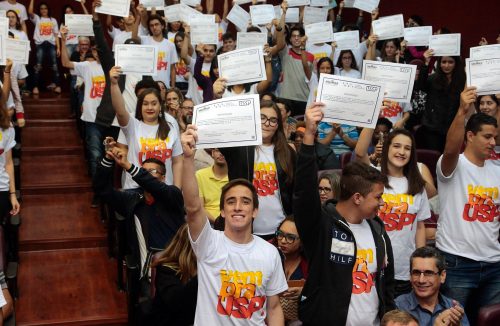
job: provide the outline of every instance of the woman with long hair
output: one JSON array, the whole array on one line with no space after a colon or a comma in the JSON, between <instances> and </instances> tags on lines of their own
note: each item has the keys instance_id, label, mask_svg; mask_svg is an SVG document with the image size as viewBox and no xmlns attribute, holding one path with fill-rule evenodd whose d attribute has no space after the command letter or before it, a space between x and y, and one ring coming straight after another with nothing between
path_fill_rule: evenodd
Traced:
<instances>
[{"instance_id":1,"label":"woman with long hair","mask_svg":"<svg viewBox=\"0 0 500 326\"><path fill-rule=\"evenodd\" d=\"M34 35L34 39L36 47L36 64L34 68L34 86L32 91L34 95L39 94L40 75L42 70L42 66L45 56L49 57L51 64L51 68L53 72L52 83L46 87L57 93L61 93L58 65L57 59L60 55L60 41L58 36L59 32L58 25L56 19L51 16L50 10L46 2L40 2L38 9L38 13L34 13L34 0L31 0L29 6L28 11L31 21L35 24Z\"/></svg>"},{"instance_id":2,"label":"woman with long hair","mask_svg":"<svg viewBox=\"0 0 500 326\"><path fill-rule=\"evenodd\" d=\"M318 189L320 197L321 203L322 205L328 200L337 200L340 194L340 178L338 174L334 172L322 172L318 179Z\"/></svg>"},{"instance_id":3,"label":"woman with long hair","mask_svg":"<svg viewBox=\"0 0 500 326\"><path fill-rule=\"evenodd\" d=\"M357 68L357 63L353 53L351 50L342 50L340 52L336 67L336 74L343 76L354 78L361 78L361 74Z\"/></svg>"},{"instance_id":4,"label":"woman with long hair","mask_svg":"<svg viewBox=\"0 0 500 326\"><path fill-rule=\"evenodd\" d=\"M198 285L197 276L197 264L196 257L192 249L189 239L187 223L179 228L179 229L166 249L157 254L157 258L151 267L156 268L156 274L155 283L156 291L153 303L153 311L154 325L173 325L180 326L193 325L196 306Z\"/></svg>"},{"instance_id":5,"label":"woman with long hair","mask_svg":"<svg viewBox=\"0 0 500 326\"><path fill-rule=\"evenodd\" d=\"M181 105L184 100L183 94L182 93L179 89L175 88L171 88L166 91L165 96L165 101L167 112L168 113L172 116L177 119L178 118Z\"/></svg>"},{"instance_id":6,"label":"woman with long hair","mask_svg":"<svg viewBox=\"0 0 500 326\"><path fill-rule=\"evenodd\" d=\"M274 102L268 101L262 101L260 105L262 136L262 145L258 146L219 148L226 159L228 167L228 174L229 180L244 178L252 182L258 192L259 202L258 214L253 223L253 233L267 240L273 239L277 228L287 215L292 213L292 197L295 161L295 152L289 145L284 133L280 110Z\"/></svg>"},{"instance_id":7,"label":"woman with long hair","mask_svg":"<svg viewBox=\"0 0 500 326\"><path fill-rule=\"evenodd\" d=\"M189 65L184 60L181 55L182 46L184 41L185 35L183 31L180 31L175 34L174 41L178 57L178 61L175 66L176 72L176 77L175 86L181 90L187 90L189 85L188 85L190 73ZM191 45L188 45L188 55L192 57L194 50Z\"/></svg>"},{"instance_id":8,"label":"woman with long hair","mask_svg":"<svg viewBox=\"0 0 500 326\"><path fill-rule=\"evenodd\" d=\"M8 18L9 22L9 32L13 32L15 40L16 39L25 40L29 40L27 34L23 31L19 16L15 10L8 10L6 13L6 17Z\"/></svg>"},{"instance_id":9,"label":"woman with long hair","mask_svg":"<svg viewBox=\"0 0 500 326\"><path fill-rule=\"evenodd\" d=\"M425 225L423 221L431 217L430 208L425 187L426 183L421 173L421 168L417 162L417 158L414 138L410 132L404 129L394 129L388 136L383 145L380 166L381 173L388 177L389 183L385 188L382 197L384 204L379 210L378 215L384 222L386 231L390 237L395 260L394 264L396 284L396 290L395 297L411 291L411 285L409 280L410 268L408 258L415 249L426 245ZM367 151L371 143L374 129L364 128L361 133L358 143L355 149L356 158L367 164L371 164Z\"/></svg>"},{"instance_id":10,"label":"woman with long hair","mask_svg":"<svg viewBox=\"0 0 500 326\"><path fill-rule=\"evenodd\" d=\"M166 175L165 182L181 188L182 158L182 150L177 129L165 120L165 112L161 104L161 96L159 91L154 88L149 88L141 92L138 98L136 109L135 117L131 116L126 109L123 97L118 82L119 75L121 71L120 67L115 66L110 71L112 103L116 113L117 120L126 139L126 145L128 145L128 160L136 166L142 166L142 162L148 158L154 157L165 163L166 169ZM126 173L123 188L126 189L138 188L138 186L132 179L130 173Z\"/></svg>"},{"instance_id":11,"label":"woman with long hair","mask_svg":"<svg viewBox=\"0 0 500 326\"><path fill-rule=\"evenodd\" d=\"M494 95L481 95L477 97L476 107L476 111L484 113L497 119L498 122L500 122L500 103L499 99ZM500 161L500 135L498 135L496 139L496 145L493 153L492 154L491 159L498 160Z\"/></svg>"}]
</instances>

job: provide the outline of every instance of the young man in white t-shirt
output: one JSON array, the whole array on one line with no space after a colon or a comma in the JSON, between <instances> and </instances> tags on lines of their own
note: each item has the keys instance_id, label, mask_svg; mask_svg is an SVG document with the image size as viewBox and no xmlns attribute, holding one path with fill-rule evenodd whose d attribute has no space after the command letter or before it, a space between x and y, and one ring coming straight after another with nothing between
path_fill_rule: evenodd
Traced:
<instances>
[{"instance_id":1,"label":"young man in white t-shirt","mask_svg":"<svg viewBox=\"0 0 500 326\"><path fill-rule=\"evenodd\" d=\"M255 189L249 181L242 179L233 180L223 187L220 202L220 213L225 222L224 232L212 230L199 196L194 164L195 145L197 138L196 127L190 125L181 138L184 155L182 185L189 228L190 240L197 258L198 278L198 292L196 312L194 325L284 325L284 317L278 295L288 289L280 257L276 248L261 238L252 235L252 224L258 210L258 197Z\"/></svg>"},{"instance_id":2,"label":"young man in white t-shirt","mask_svg":"<svg viewBox=\"0 0 500 326\"><path fill-rule=\"evenodd\" d=\"M437 176L441 211L437 229L436 246L445 256L447 267L447 277L443 289L444 294L459 301L465 308L470 320L475 321L480 307L500 303L500 245L499 240L500 216L500 167L488 159L495 146L495 138L498 133L496 119L483 113L473 114L465 124L466 117L472 113L477 96L476 87L467 87L461 94L458 111L448 131L444 152L437 164ZM465 135L465 151L460 154Z\"/></svg>"}]
</instances>

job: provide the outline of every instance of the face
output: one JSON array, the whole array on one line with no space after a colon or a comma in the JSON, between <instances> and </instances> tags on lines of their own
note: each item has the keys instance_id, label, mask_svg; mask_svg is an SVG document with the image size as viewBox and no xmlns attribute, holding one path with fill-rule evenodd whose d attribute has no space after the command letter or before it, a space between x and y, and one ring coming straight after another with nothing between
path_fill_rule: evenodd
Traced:
<instances>
[{"instance_id":1,"label":"face","mask_svg":"<svg viewBox=\"0 0 500 326\"><path fill-rule=\"evenodd\" d=\"M171 22L170 27L171 27L171 31L175 32L179 31L180 27L181 27L181 23L178 21L174 21L176 22Z\"/></svg>"},{"instance_id":2,"label":"face","mask_svg":"<svg viewBox=\"0 0 500 326\"><path fill-rule=\"evenodd\" d=\"M149 26L150 31L153 36L158 36L162 35L164 26L161 23L158 19L154 19L150 21Z\"/></svg>"},{"instance_id":3,"label":"face","mask_svg":"<svg viewBox=\"0 0 500 326\"><path fill-rule=\"evenodd\" d=\"M182 104L181 109L181 113L183 118L190 117L192 117L194 108L194 103L190 100L185 100ZM187 122L186 119L185 122Z\"/></svg>"},{"instance_id":4,"label":"face","mask_svg":"<svg viewBox=\"0 0 500 326\"><path fill-rule=\"evenodd\" d=\"M80 41L79 42L79 48L80 52L87 52L89 50L90 46L90 42L87 40L82 40Z\"/></svg>"},{"instance_id":5,"label":"face","mask_svg":"<svg viewBox=\"0 0 500 326\"><path fill-rule=\"evenodd\" d=\"M433 258L423 258L417 257L413 259L411 266L410 282L411 282L413 289L417 298L422 299L426 299L438 294L440 286L445 281L446 275L445 271L438 273L439 271L436 265L436 260ZM426 276L422 273L416 273L416 271L422 272L427 271L428 276ZM437 273L433 275L431 272ZM415 275L412 274L415 272Z\"/></svg>"},{"instance_id":6,"label":"face","mask_svg":"<svg viewBox=\"0 0 500 326\"><path fill-rule=\"evenodd\" d=\"M152 93L145 95L144 100L142 106L142 113L143 121L148 122L150 122L157 121L159 116L160 110L160 102L158 98Z\"/></svg>"},{"instance_id":7,"label":"face","mask_svg":"<svg viewBox=\"0 0 500 326\"><path fill-rule=\"evenodd\" d=\"M226 165L226 161L224 155L216 148L215 147L212 151L211 155L214 160L214 163L219 166L222 166Z\"/></svg>"},{"instance_id":8,"label":"face","mask_svg":"<svg viewBox=\"0 0 500 326\"><path fill-rule=\"evenodd\" d=\"M159 181L164 183L165 175L161 174L161 167L158 165L154 163L149 162L143 164L142 168L149 172L149 173Z\"/></svg>"},{"instance_id":9,"label":"face","mask_svg":"<svg viewBox=\"0 0 500 326\"><path fill-rule=\"evenodd\" d=\"M398 168L402 168L409 162L411 154L412 143L411 138L405 135L400 134L400 135L395 136L392 140L388 150L388 163L393 166Z\"/></svg>"},{"instance_id":10,"label":"face","mask_svg":"<svg viewBox=\"0 0 500 326\"><path fill-rule=\"evenodd\" d=\"M90 49L92 53L94 59L97 60L99 59L97 48L94 46Z\"/></svg>"},{"instance_id":11,"label":"face","mask_svg":"<svg viewBox=\"0 0 500 326\"><path fill-rule=\"evenodd\" d=\"M71 7L67 7L65 10L65 14L73 14L74 12L72 8Z\"/></svg>"},{"instance_id":12,"label":"face","mask_svg":"<svg viewBox=\"0 0 500 326\"><path fill-rule=\"evenodd\" d=\"M389 42L387 42L385 46L385 50L386 56L392 57L396 55L397 48L393 41Z\"/></svg>"},{"instance_id":13,"label":"face","mask_svg":"<svg viewBox=\"0 0 500 326\"><path fill-rule=\"evenodd\" d=\"M166 92L167 90L164 83L160 82L157 82L158 87L159 85L160 91L160 93L163 101L164 100L165 102Z\"/></svg>"},{"instance_id":14,"label":"face","mask_svg":"<svg viewBox=\"0 0 500 326\"><path fill-rule=\"evenodd\" d=\"M370 192L365 196L359 195L359 209L363 216L370 217L375 216L378 212L378 211L384 204L382 197L384 190L384 184L375 183L373 184Z\"/></svg>"},{"instance_id":15,"label":"face","mask_svg":"<svg viewBox=\"0 0 500 326\"><path fill-rule=\"evenodd\" d=\"M47 17L48 15L48 9L47 5L42 5L39 7L40 11L40 15L44 17Z\"/></svg>"},{"instance_id":16,"label":"face","mask_svg":"<svg viewBox=\"0 0 500 326\"><path fill-rule=\"evenodd\" d=\"M351 67L352 61L352 54L350 53L344 53L342 56L342 65L344 69L349 68Z\"/></svg>"},{"instance_id":17,"label":"face","mask_svg":"<svg viewBox=\"0 0 500 326\"><path fill-rule=\"evenodd\" d=\"M175 44L178 49L181 49L183 42L183 37L177 36L175 38Z\"/></svg>"},{"instance_id":18,"label":"face","mask_svg":"<svg viewBox=\"0 0 500 326\"><path fill-rule=\"evenodd\" d=\"M116 20L116 23L118 27L120 30L124 30L125 26L124 28L124 19L122 18L120 18Z\"/></svg>"},{"instance_id":19,"label":"face","mask_svg":"<svg viewBox=\"0 0 500 326\"><path fill-rule=\"evenodd\" d=\"M418 27L419 25L418 23L411 18L409 18L406 25L408 26L406 27Z\"/></svg>"},{"instance_id":20,"label":"face","mask_svg":"<svg viewBox=\"0 0 500 326\"><path fill-rule=\"evenodd\" d=\"M290 38L290 42L293 47L300 47L301 43L301 36L299 31L294 30L291 34Z\"/></svg>"},{"instance_id":21,"label":"face","mask_svg":"<svg viewBox=\"0 0 500 326\"><path fill-rule=\"evenodd\" d=\"M495 139L497 137L498 133L497 129L492 125L485 124L481 126L481 130L476 133L475 135L470 131L467 132L467 147L471 146L473 151L479 158L483 159L487 159L491 154L494 149L496 144Z\"/></svg>"},{"instance_id":22,"label":"face","mask_svg":"<svg viewBox=\"0 0 500 326\"><path fill-rule=\"evenodd\" d=\"M277 243L282 252L286 255L293 254L297 253L300 249L300 244L301 246L299 235L295 223L290 221L285 221L280 227L277 236Z\"/></svg>"},{"instance_id":23,"label":"face","mask_svg":"<svg viewBox=\"0 0 500 326\"><path fill-rule=\"evenodd\" d=\"M379 141L381 131L383 133L384 139L386 138L390 130L389 130L388 126L380 124L381 125L376 125L373 136L373 140L375 144L376 143Z\"/></svg>"},{"instance_id":24,"label":"face","mask_svg":"<svg viewBox=\"0 0 500 326\"><path fill-rule=\"evenodd\" d=\"M323 61L325 62L322 62L319 68L319 72L322 73L327 74L331 74L332 72L332 68L331 64L327 61Z\"/></svg>"},{"instance_id":25,"label":"face","mask_svg":"<svg viewBox=\"0 0 500 326\"><path fill-rule=\"evenodd\" d=\"M324 204L327 200L332 199L333 199L334 195L331 184L330 183L328 179L324 178L320 180L318 188L319 193L321 202L321 204Z\"/></svg>"},{"instance_id":26,"label":"face","mask_svg":"<svg viewBox=\"0 0 500 326\"><path fill-rule=\"evenodd\" d=\"M11 27L15 27L16 23L17 23L17 19L16 15L12 12L8 12L6 15L9 20L9 26Z\"/></svg>"},{"instance_id":27,"label":"face","mask_svg":"<svg viewBox=\"0 0 500 326\"><path fill-rule=\"evenodd\" d=\"M223 51L226 52L232 51L235 50L236 46L236 45L233 39L227 39L223 41Z\"/></svg>"},{"instance_id":28,"label":"face","mask_svg":"<svg viewBox=\"0 0 500 326\"><path fill-rule=\"evenodd\" d=\"M236 185L230 189L225 193L224 206L221 212L221 216L225 218L225 226L237 231L250 229L252 221L257 215L257 208L254 208L253 198L251 190L244 186L240 185Z\"/></svg>"},{"instance_id":29,"label":"face","mask_svg":"<svg viewBox=\"0 0 500 326\"><path fill-rule=\"evenodd\" d=\"M171 109L178 109L179 105L179 97L176 92L172 92L172 91L166 94L166 103L168 108Z\"/></svg>"},{"instance_id":30,"label":"face","mask_svg":"<svg viewBox=\"0 0 500 326\"><path fill-rule=\"evenodd\" d=\"M285 105L282 103L277 103L277 105L280 110L280 111L282 118L282 123L285 123L288 117L288 113L287 113Z\"/></svg>"},{"instance_id":31,"label":"face","mask_svg":"<svg viewBox=\"0 0 500 326\"><path fill-rule=\"evenodd\" d=\"M495 118L498 111L498 106L491 96L482 96L480 101L479 104L479 111Z\"/></svg>"},{"instance_id":32,"label":"face","mask_svg":"<svg viewBox=\"0 0 500 326\"><path fill-rule=\"evenodd\" d=\"M297 149L299 148L302 143L303 137L304 137L304 133L299 131L296 131L295 136L294 144Z\"/></svg>"},{"instance_id":33,"label":"face","mask_svg":"<svg viewBox=\"0 0 500 326\"><path fill-rule=\"evenodd\" d=\"M440 65L442 71L446 74L451 74L453 71L455 67L455 61L453 58L449 57L442 57L442 59Z\"/></svg>"},{"instance_id":34,"label":"face","mask_svg":"<svg viewBox=\"0 0 500 326\"><path fill-rule=\"evenodd\" d=\"M215 50L214 46L208 45L204 45L203 48L204 61L207 62L211 62L213 59L215 55Z\"/></svg>"},{"instance_id":35,"label":"face","mask_svg":"<svg viewBox=\"0 0 500 326\"><path fill-rule=\"evenodd\" d=\"M273 136L278 128L278 123L279 123L277 114L273 108L264 108L266 107L260 109L261 117L262 137L266 142L270 143Z\"/></svg>"}]
</instances>

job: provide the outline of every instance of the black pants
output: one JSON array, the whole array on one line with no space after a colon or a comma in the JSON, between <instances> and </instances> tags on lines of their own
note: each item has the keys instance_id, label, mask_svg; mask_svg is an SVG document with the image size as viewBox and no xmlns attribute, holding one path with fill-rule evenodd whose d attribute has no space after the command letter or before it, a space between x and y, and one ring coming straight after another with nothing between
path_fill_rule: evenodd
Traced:
<instances>
[{"instance_id":1,"label":"black pants","mask_svg":"<svg viewBox=\"0 0 500 326\"><path fill-rule=\"evenodd\" d=\"M3 221L4 218L8 213L11 209L10 195L9 191L1 191L0 194L0 221Z\"/></svg>"},{"instance_id":2,"label":"black pants","mask_svg":"<svg viewBox=\"0 0 500 326\"><path fill-rule=\"evenodd\" d=\"M289 102L289 105L291 109L291 115L294 116L300 115L304 115L307 103L307 102L298 101L289 99L285 99Z\"/></svg>"}]
</instances>

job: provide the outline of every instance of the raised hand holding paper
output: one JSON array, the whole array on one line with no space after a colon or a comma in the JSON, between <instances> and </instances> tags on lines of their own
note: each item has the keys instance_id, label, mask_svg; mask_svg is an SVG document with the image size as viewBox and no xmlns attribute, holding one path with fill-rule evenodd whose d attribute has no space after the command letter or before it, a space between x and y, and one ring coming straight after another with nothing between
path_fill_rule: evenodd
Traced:
<instances>
[{"instance_id":1,"label":"raised hand holding paper","mask_svg":"<svg viewBox=\"0 0 500 326\"><path fill-rule=\"evenodd\" d=\"M500 94L500 58L493 58L491 59L484 59L478 60L466 59L466 64L467 86L473 86L477 87L477 94L480 95Z\"/></svg>"},{"instance_id":2,"label":"raised hand holding paper","mask_svg":"<svg viewBox=\"0 0 500 326\"><path fill-rule=\"evenodd\" d=\"M429 41L429 49L434 50L434 56L460 56L460 44L461 34L457 33L455 34L451 34L431 35Z\"/></svg>"},{"instance_id":3,"label":"raised hand holding paper","mask_svg":"<svg viewBox=\"0 0 500 326\"><path fill-rule=\"evenodd\" d=\"M347 32L342 32L334 33L333 35L333 39L336 43L336 48L339 50L356 49L359 45L359 32L357 31L345 31Z\"/></svg>"},{"instance_id":4,"label":"raised hand holding paper","mask_svg":"<svg viewBox=\"0 0 500 326\"><path fill-rule=\"evenodd\" d=\"M287 0L288 7L296 7L308 5L310 4L310 0Z\"/></svg>"},{"instance_id":5,"label":"raised hand holding paper","mask_svg":"<svg viewBox=\"0 0 500 326\"><path fill-rule=\"evenodd\" d=\"M254 6L250 6L250 12L251 20L253 25L263 25L273 22L271 21L275 18L274 7L271 5L256 5Z\"/></svg>"},{"instance_id":6,"label":"raised hand holding paper","mask_svg":"<svg viewBox=\"0 0 500 326\"><path fill-rule=\"evenodd\" d=\"M218 55L219 76L226 78L227 81L226 86L256 82L264 80L267 78L266 73L262 47L252 47L254 48L239 49Z\"/></svg>"},{"instance_id":7,"label":"raised hand holding paper","mask_svg":"<svg viewBox=\"0 0 500 326\"><path fill-rule=\"evenodd\" d=\"M355 0L353 6L354 7L370 13L378 7L379 5L380 0Z\"/></svg>"},{"instance_id":8,"label":"raised hand holding paper","mask_svg":"<svg viewBox=\"0 0 500 326\"><path fill-rule=\"evenodd\" d=\"M130 10L130 4L131 0L102 0L101 6L96 7L95 13L98 13L111 15L121 17L128 17Z\"/></svg>"},{"instance_id":9,"label":"raised hand holding paper","mask_svg":"<svg viewBox=\"0 0 500 326\"><path fill-rule=\"evenodd\" d=\"M304 8L304 12L303 21L304 25L321 22L325 22L327 20L328 12L328 8L306 7Z\"/></svg>"},{"instance_id":10,"label":"raised hand holding paper","mask_svg":"<svg viewBox=\"0 0 500 326\"><path fill-rule=\"evenodd\" d=\"M383 17L379 19L372 22L373 34L377 35L379 40L384 40L402 37L404 36L404 22L402 13L397 15Z\"/></svg>"},{"instance_id":11,"label":"raised hand holding paper","mask_svg":"<svg viewBox=\"0 0 500 326\"><path fill-rule=\"evenodd\" d=\"M68 33L71 34L81 36L94 36L93 27L92 15L70 14L65 14L65 22L68 29Z\"/></svg>"},{"instance_id":12,"label":"raised hand holding paper","mask_svg":"<svg viewBox=\"0 0 500 326\"><path fill-rule=\"evenodd\" d=\"M199 23L190 25L191 33L191 44L218 44L218 24L213 23L207 24Z\"/></svg>"},{"instance_id":13,"label":"raised hand holding paper","mask_svg":"<svg viewBox=\"0 0 500 326\"><path fill-rule=\"evenodd\" d=\"M138 1L145 7L148 9L146 10L151 10L153 7L159 10L164 7L165 3L163 0L142 0Z\"/></svg>"},{"instance_id":14,"label":"raised hand holding paper","mask_svg":"<svg viewBox=\"0 0 500 326\"><path fill-rule=\"evenodd\" d=\"M414 27L404 28L404 40L406 40L408 46L429 46L429 39L432 34L432 26L420 26L418 27Z\"/></svg>"},{"instance_id":15,"label":"raised hand holding paper","mask_svg":"<svg viewBox=\"0 0 500 326\"><path fill-rule=\"evenodd\" d=\"M299 23L300 19L299 18L299 8L295 7L296 8L288 8L286 13L285 22L286 23ZM276 18L279 19L281 18L282 12L281 6L274 6L275 14Z\"/></svg>"},{"instance_id":16,"label":"raised hand holding paper","mask_svg":"<svg viewBox=\"0 0 500 326\"><path fill-rule=\"evenodd\" d=\"M231 22L241 31L246 31L246 29L251 19L250 14L239 6L238 5L234 5L229 13L227 17L227 19Z\"/></svg>"},{"instance_id":17,"label":"raised hand holding paper","mask_svg":"<svg viewBox=\"0 0 500 326\"><path fill-rule=\"evenodd\" d=\"M6 58L10 58L14 62L22 64L28 64L29 57L30 53L30 41L26 40L23 40L7 38L5 40L5 54Z\"/></svg>"},{"instance_id":18,"label":"raised hand holding paper","mask_svg":"<svg viewBox=\"0 0 500 326\"><path fill-rule=\"evenodd\" d=\"M117 44L115 47L115 65L121 67L123 74L131 73L135 73L143 75L154 76L157 72L157 47L148 45Z\"/></svg>"},{"instance_id":19,"label":"raised hand holding paper","mask_svg":"<svg viewBox=\"0 0 500 326\"><path fill-rule=\"evenodd\" d=\"M333 28L331 22L321 22L317 23L309 24L305 26L305 31L307 38L307 42L311 44L317 44L321 43L330 42L334 40Z\"/></svg>"}]
</instances>

